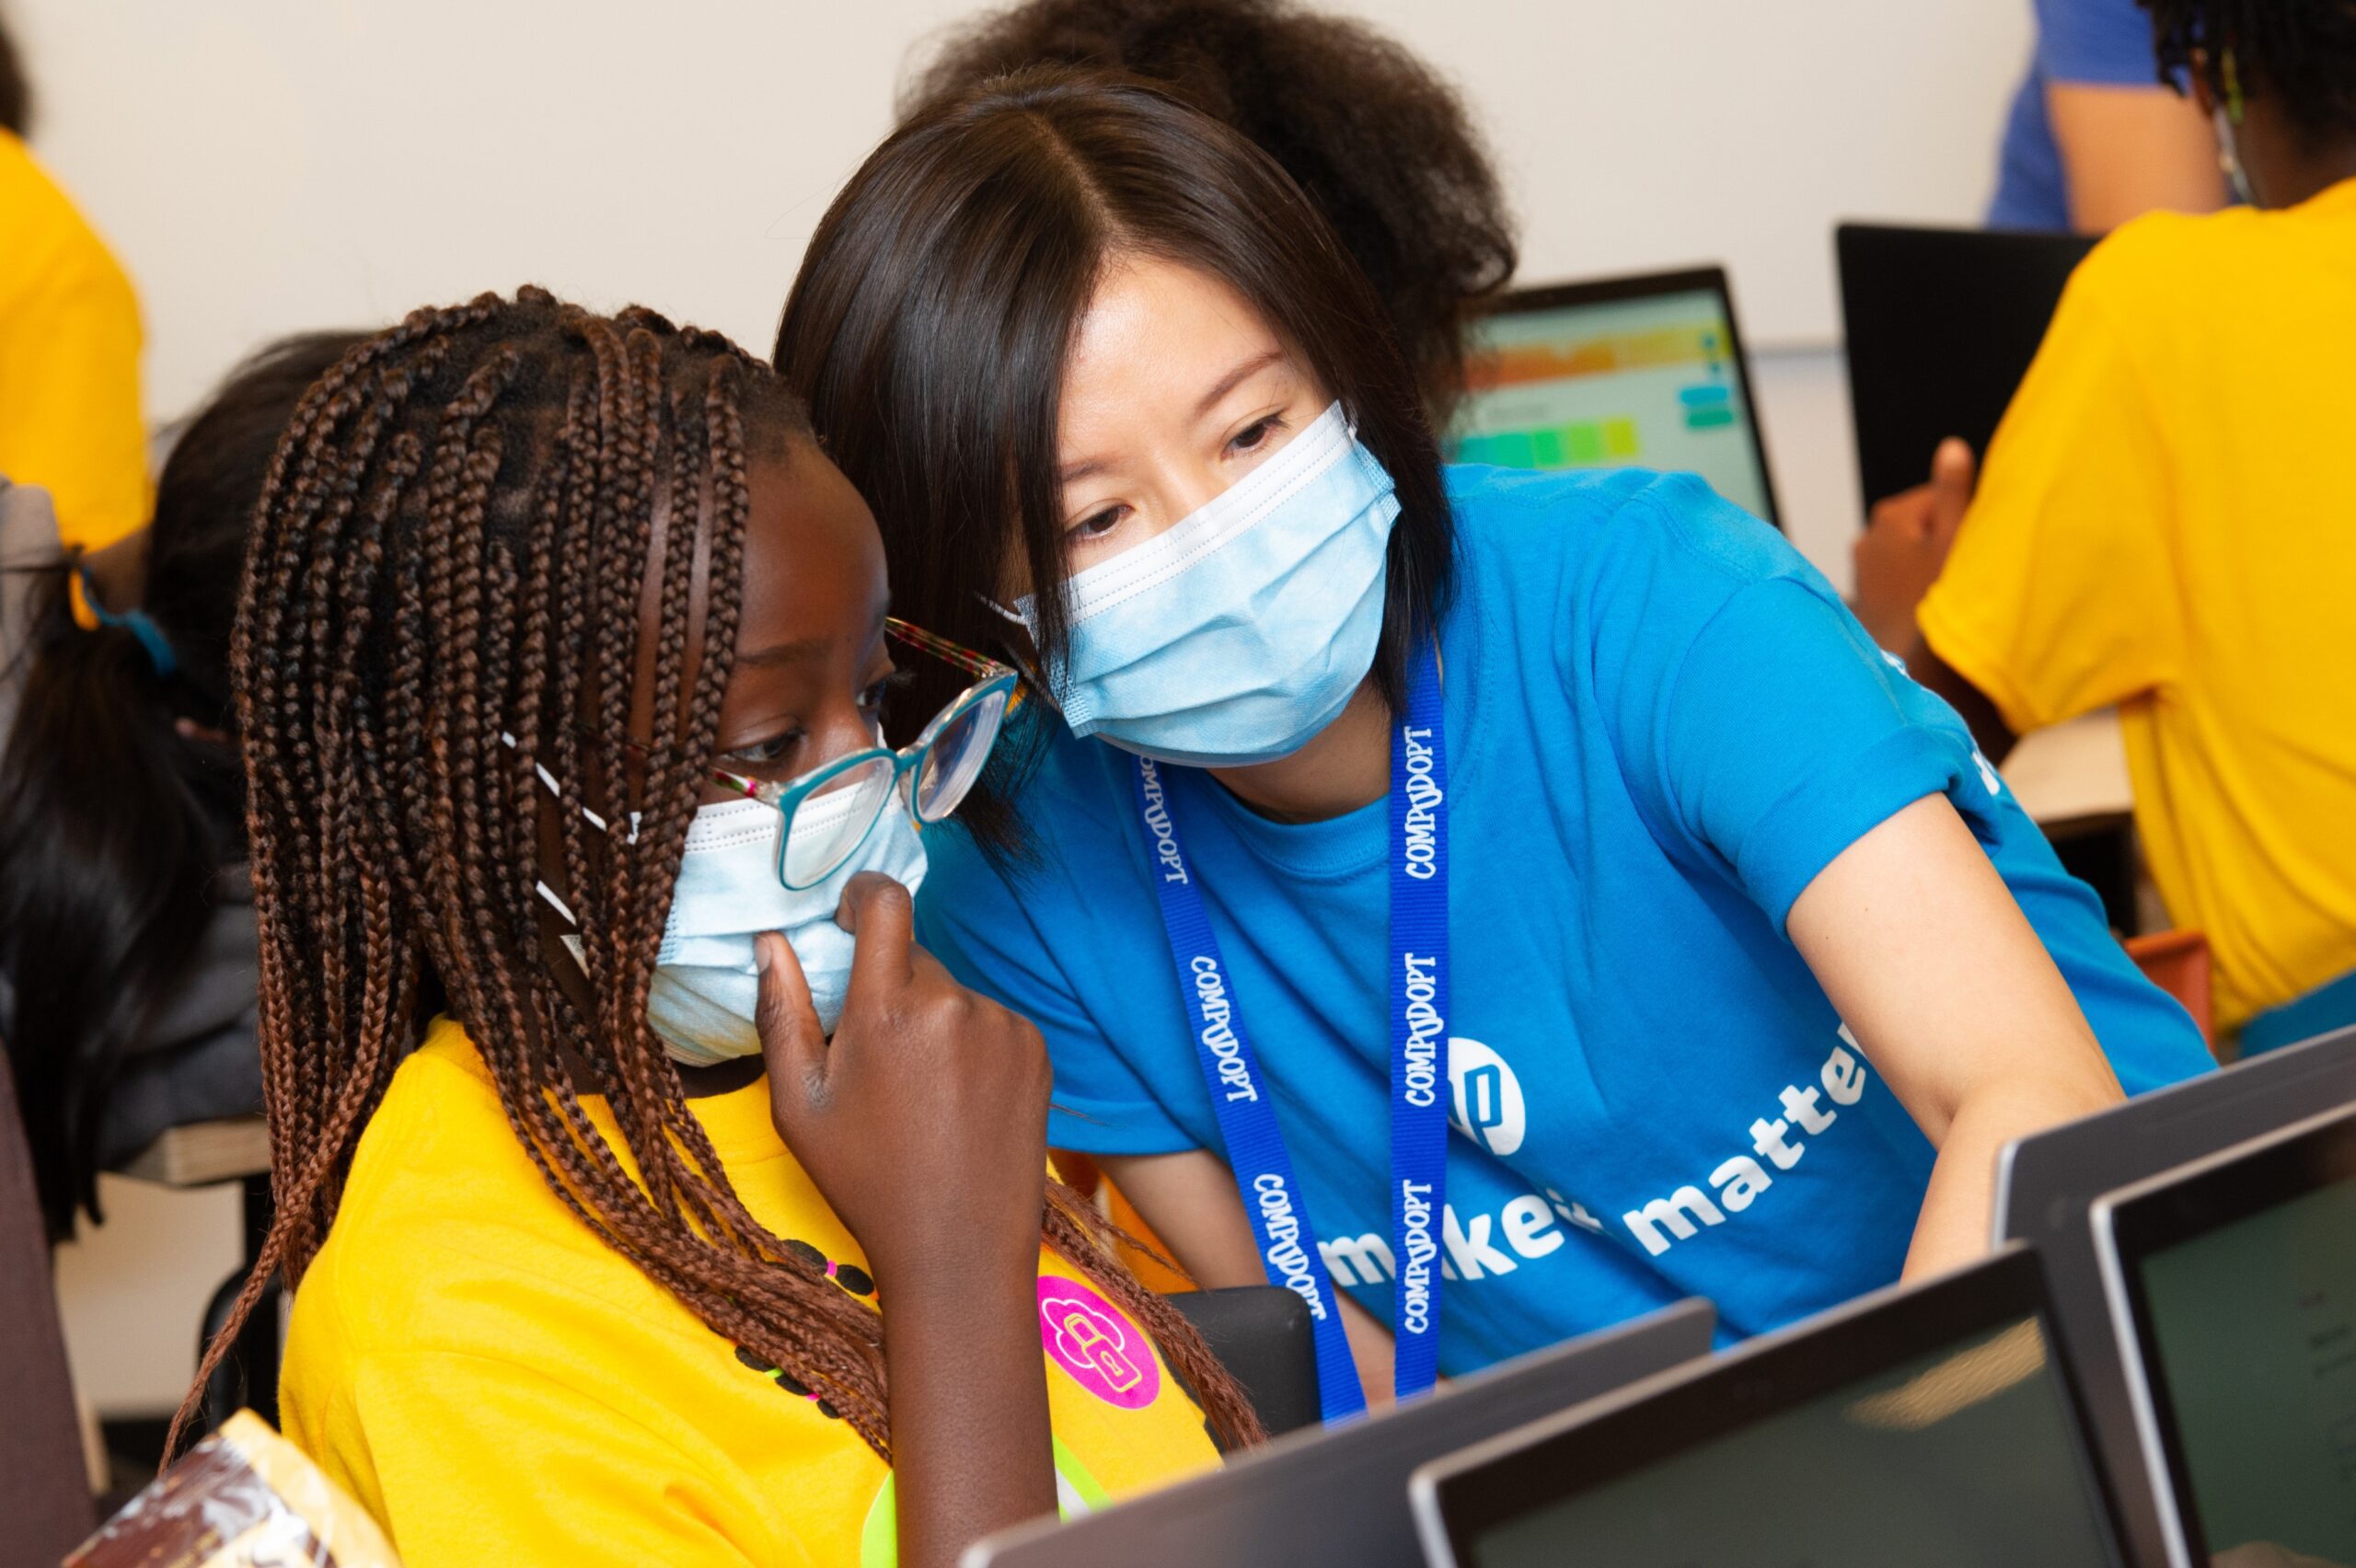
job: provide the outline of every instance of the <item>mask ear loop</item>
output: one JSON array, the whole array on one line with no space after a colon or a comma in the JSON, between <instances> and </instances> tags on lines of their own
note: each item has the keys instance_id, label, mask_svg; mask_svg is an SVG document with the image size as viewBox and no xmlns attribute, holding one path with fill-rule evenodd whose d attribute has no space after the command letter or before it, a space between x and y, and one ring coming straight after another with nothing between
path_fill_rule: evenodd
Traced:
<instances>
[{"instance_id":1,"label":"mask ear loop","mask_svg":"<svg viewBox=\"0 0 2356 1568\"><path fill-rule=\"evenodd\" d=\"M2244 121L2245 100L2233 49L2229 45L2219 52L2218 62L2220 83L2223 88L2223 101L2215 106L2214 114L2219 166L2234 199L2252 208L2259 204L2247 173L2239 156L2236 131Z\"/></svg>"},{"instance_id":2,"label":"mask ear loop","mask_svg":"<svg viewBox=\"0 0 2356 1568\"><path fill-rule=\"evenodd\" d=\"M573 931L559 939L585 976L587 970L584 944L579 935L580 922L565 900L544 879L535 878L535 894ZM548 792L561 801L562 792L559 780L545 766L535 761L534 769L539 782ZM600 833L610 836L612 830L606 818L584 804L577 807L582 816ZM639 812L631 812L629 817L627 842L636 843L641 820ZM511 750L519 749L514 733L502 731L499 739Z\"/></svg>"},{"instance_id":3,"label":"mask ear loop","mask_svg":"<svg viewBox=\"0 0 2356 1568\"><path fill-rule=\"evenodd\" d=\"M1006 662L1016 670L1026 688L1036 694L1046 706L1059 714L1063 711L1053 693L1031 662L1009 641L1000 641L1000 647L1006 656ZM976 596L983 605L1029 636L1032 632L1031 622L1027 617L1000 604L988 595L976 593ZM1010 703L1008 716L1011 718L1015 704Z\"/></svg>"}]
</instances>

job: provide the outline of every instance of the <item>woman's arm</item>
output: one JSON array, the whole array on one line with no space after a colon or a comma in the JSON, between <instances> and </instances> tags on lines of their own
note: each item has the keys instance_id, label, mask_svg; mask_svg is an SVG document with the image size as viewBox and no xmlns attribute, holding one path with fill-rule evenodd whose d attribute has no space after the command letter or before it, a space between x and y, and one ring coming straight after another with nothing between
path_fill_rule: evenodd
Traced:
<instances>
[{"instance_id":1,"label":"woman's arm","mask_svg":"<svg viewBox=\"0 0 2356 1568\"><path fill-rule=\"evenodd\" d=\"M911 898L888 878L865 873L846 893L844 920L858 940L845 1011L831 1043L824 1037L789 943L775 934L760 937L760 1028L778 1129L867 1256L884 1314L900 1562L910 1568L949 1568L981 1536L1057 1510L1049 1412L1035 1303L1051 1073L1040 1034L1023 1019L959 986L913 940Z\"/></svg>"},{"instance_id":2,"label":"woman's arm","mask_svg":"<svg viewBox=\"0 0 2356 1568\"><path fill-rule=\"evenodd\" d=\"M1931 796L1901 810L1850 846L1812 880L1790 908L1786 930L1870 1061L1939 1152L1904 1269L1910 1278L1951 1268L1982 1254L1989 1243L1996 1154L2008 1140L2119 1101L2119 1084L2064 980L1978 842L1944 796Z\"/></svg>"},{"instance_id":3,"label":"woman's arm","mask_svg":"<svg viewBox=\"0 0 2356 1568\"><path fill-rule=\"evenodd\" d=\"M1100 1168L1116 1184L1183 1269L1207 1289L1266 1284L1257 1244L1228 1166L1209 1150L1196 1149L1164 1156L1096 1156ZM1394 1341L1387 1328L1352 1298L1337 1289L1335 1295L1369 1407L1389 1402L1393 1397Z\"/></svg>"}]
</instances>

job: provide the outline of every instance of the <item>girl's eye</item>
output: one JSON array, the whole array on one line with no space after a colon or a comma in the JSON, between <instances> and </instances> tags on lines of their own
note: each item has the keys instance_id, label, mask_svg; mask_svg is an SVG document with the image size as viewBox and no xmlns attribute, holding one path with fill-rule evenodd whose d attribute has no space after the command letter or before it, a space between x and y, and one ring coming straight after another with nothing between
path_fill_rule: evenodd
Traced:
<instances>
[{"instance_id":1,"label":"girl's eye","mask_svg":"<svg viewBox=\"0 0 2356 1568\"><path fill-rule=\"evenodd\" d=\"M1117 527L1128 510L1125 505L1106 508L1071 525L1067 531L1067 537L1073 542L1090 542L1102 538Z\"/></svg>"},{"instance_id":2,"label":"girl's eye","mask_svg":"<svg viewBox=\"0 0 2356 1568\"><path fill-rule=\"evenodd\" d=\"M785 761L806 737L805 732L797 727L775 736L733 749L725 754L722 760L750 768L770 767Z\"/></svg>"},{"instance_id":3,"label":"girl's eye","mask_svg":"<svg viewBox=\"0 0 2356 1568\"><path fill-rule=\"evenodd\" d=\"M895 669L860 692L859 702L862 709L872 715L880 715L892 694L910 685L914 678L914 671Z\"/></svg>"},{"instance_id":4,"label":"girl's eye","mask_svg":"<svg viewBox=\"0 0 2356 1568\"><path fill-rule=\"evenodd\" d=\"M1229 444L1231 452L1241 455L1248 455L1262 448L1273 433L1285 428L1285 421L1280 416L1270 415L1249 425L1231 439Z\"/></svg>"}]
</instances>

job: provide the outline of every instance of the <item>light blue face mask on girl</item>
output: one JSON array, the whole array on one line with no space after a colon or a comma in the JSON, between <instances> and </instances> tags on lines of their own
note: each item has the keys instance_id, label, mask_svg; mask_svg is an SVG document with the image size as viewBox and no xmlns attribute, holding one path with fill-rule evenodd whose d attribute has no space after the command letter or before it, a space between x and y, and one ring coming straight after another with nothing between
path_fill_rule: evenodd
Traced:
<instances>
[{"instance_id":1,"label":"light blue face mask on girl","mask_svg":"<svg viewBox=\"0 0 2356 1568\"><path fill-rule=\"evenodd\" d=\"M1372 666L1383 617L1389 536L1400 508L1392 478L1360 443L1337 401L1261 466L1174 527L1068 580L1069 650L1049 686L1074 735L1097 736L1157 761L1207 767L1249 766L1290 755L1339 716ZM1014 612L1036 638L1034 602L1026 596Z\"/></svg>"},{"instance_id":2,"label":"light blue face mask on girl","mask_svg":"<svg viewBox=\"0 0 2356 1568\"><path fill-rule=\"evenodd\" d=\"M758 1053L756 935L772 929L785 936L803 971L823 1032L832 1035L845 1008L855 940L835 921L837 910L850 879L863 871L880 871L915 893L924 881L928 860L918 831L895 789L864 840L845 864L813 888L785 889L778 874L779 811L764 801L751 800L701 807L689 827L650 993L648 1022L676 1061L701 1066ZM813 797L799 808L804 818L852 803L853 790Z\"/></svg>"},{"instance_id":3,"label":"light blue face mask on girl","mask_svg":"<svg viewBox=\"0 0 2356 1568\"><path fill-rule=\"evenodd\" d=\"M831 1036L844 1010L855 945L853 936L836 924L835 914L849 880L863 870L882 871L914 893L923 882L928 860L917 829L895 789L873 825L848 861L821 882L799 891L784 888L778 873L779 810L761 800L735 801L699 808L688 828L649 996L648 1024L674 1059L685 1066L706 1066L758 1053L756 935L772 930L784 935L803 970L821 1028ZM802 816L853 807L853 790L813 797L799 808ZM539 894L570 925L578 923L553 890L542 883Z\"/></svg>"}]
</instances>

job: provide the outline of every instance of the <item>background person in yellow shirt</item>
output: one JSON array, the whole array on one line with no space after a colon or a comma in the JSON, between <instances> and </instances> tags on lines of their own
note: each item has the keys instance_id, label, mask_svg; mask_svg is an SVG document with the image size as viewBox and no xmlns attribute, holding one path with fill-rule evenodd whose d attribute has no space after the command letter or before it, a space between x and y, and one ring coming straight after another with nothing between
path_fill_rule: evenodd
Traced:
<instances>
[{"instance_id":1,"label":"background person in yellow shirt","mask_svg":"<svg viewBox=\"0 0 2356 1568\"><path fill-rule=\"evenodd\" d=\"M1248 1440L1257 1423L1196 1334L1114 1261L1085 1206L1044 1178L1048 1065L1035 1029L956 984L911 941L909 893L924 864L911 812L939 819L986 759L1012 677L967 654L984 698L948 709L921 759L876 751L895 661L931 657L886 625L882 541L864 502L819 451L784 384L725 340L636 310L599 318L533 292L415 314L330 369L297 411L256 515L233 670L246 750L277 1216L240 1312L278 1266L297 1285L282 1390L284 1430L382 1522L410 1568L468 1563L945 1565L985 1532L1064 1506L1083 1507L1215 1462L1205 1423Z\"/></svg>"},{"instance_id":2,"label":"background person in yellow shirt","mask_svg":"<svg viewBox=\"0 0 2356 1568\"><path fill-rule=\"evenodd\" d=\"M97 549L145 525L151 501L138 377L141 330L136 302L128 277L71 201L34 159L26 144L31 97L14 46L0 28L0 475L50 492L64 542Z\"/></svg>"},{"instance_id":3,"label":"background person in yellow shirt","mask_svg":"<svg viewBox=\"0 0 2356 1568\"><path fill-rule=\"evenodd\" d=\"M2161 68L2216 117L2223 157L2252 206L2204 217L2154 214L2122 227L2082 264L1992 445L1975 496L1969 454L1951 444L1929 486L1881 509L1859 549L1861 594L1951 550L1919 609L1912 673L1964 712L1990 755L2001 758L2016 734L2113 704L2120 708L2143 847L2172 920L2207 932L2215 955L2218 1023L2257 1050L2356 1019L2356 641L2348 632L2356 587L2356 0L2144 0L2154 13ZM1870 624L1889 619L1887 605L1861 606Z\"/></svg>"}]
</instances>

